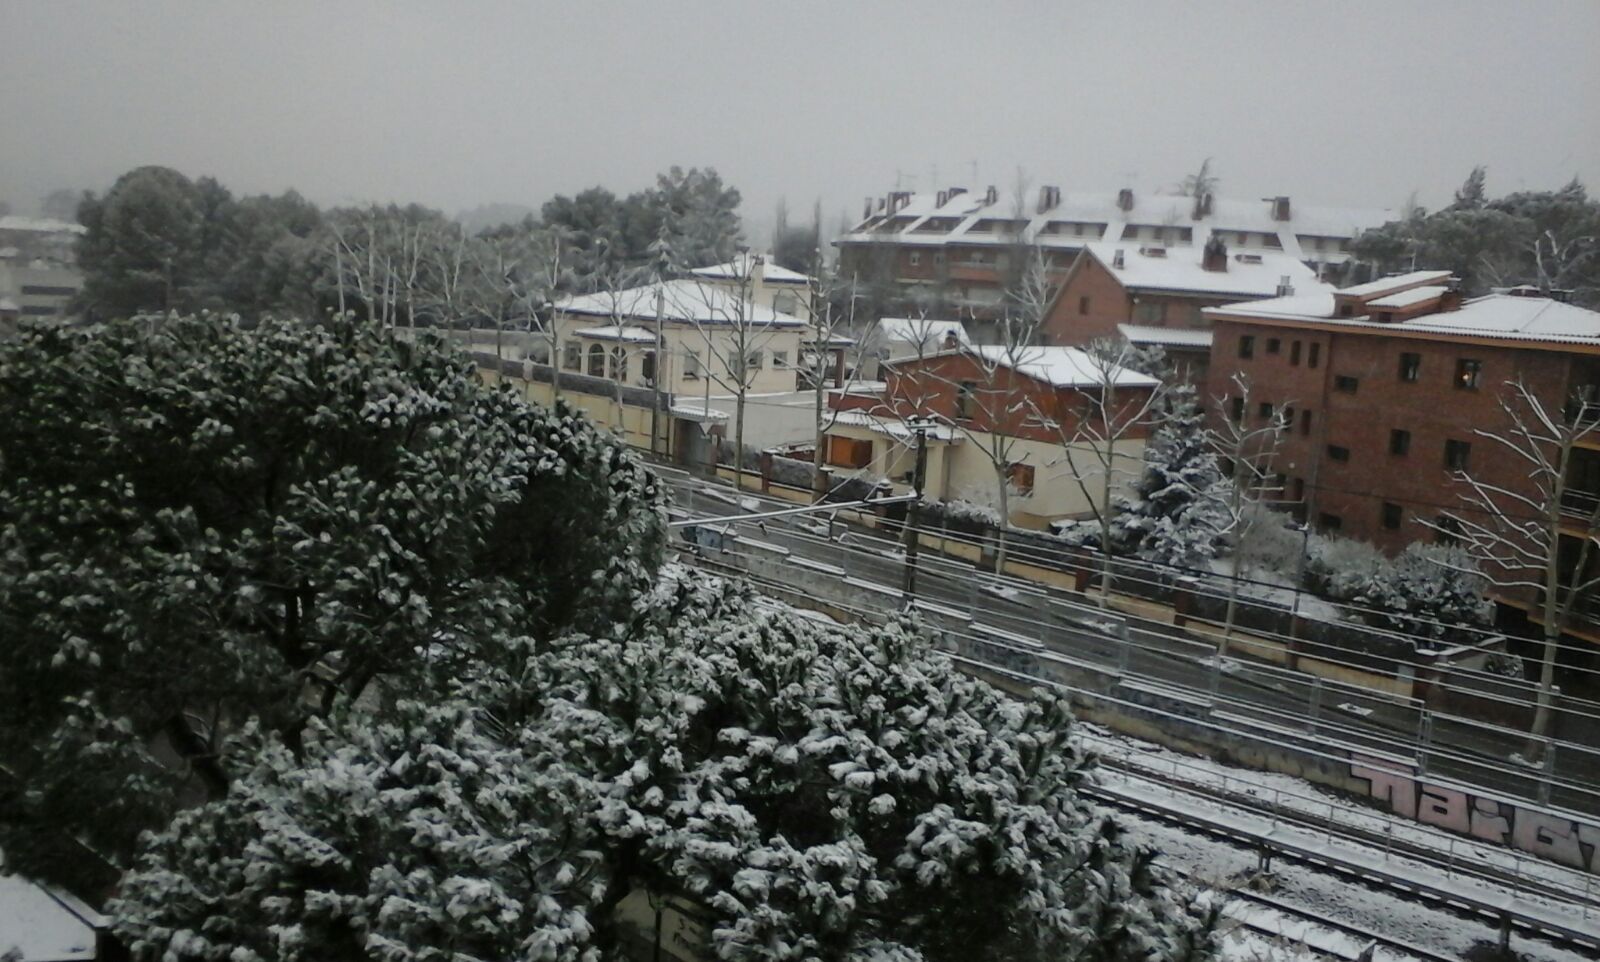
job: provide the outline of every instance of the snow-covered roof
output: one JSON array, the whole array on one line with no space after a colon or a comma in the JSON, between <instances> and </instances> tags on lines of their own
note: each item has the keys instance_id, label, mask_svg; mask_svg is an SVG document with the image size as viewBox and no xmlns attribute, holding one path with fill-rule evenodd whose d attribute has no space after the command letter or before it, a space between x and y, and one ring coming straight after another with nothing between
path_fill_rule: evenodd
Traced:
<instances>
[{"instance_id":1,"label":"snow-covered roof","mask_svg":"<svg viewBox=\"0 0 1600 962\"><path fill-rule=\"evenodd\" d=\"M1288 254L1265 252L1228 255L1226 270L1213 271L1202 268L1203 249L1198 247L1157 248L1096 242L1085 245L1085 249L1098 260L1128 289L1220 295L1270 296L1276 293L1285 277L1296 291L1334 290L1298 259ZM1119 250L1123 266L1115 267Z\"/></svg>"},{"instance_id":2,"label":"snow-covered roof","mask_svg":"<svg viewBox=\"0 0 1600 962\"><path fill-rule=\"evenodd\" d=\"M1124 367L1114 367L1108 372L1103 372L1100 365L1084 351L1078 348L1033 346L1014 349L1001 345L979 345L969 349L988 362L1006 366L1041 381L1057 387L1099 386L1104 383L1131 387L1160 385L1157 379Z\"/></svg>"},{"instance_id":3,"label":"snow-covered roof","mask_svg":"<svg viewBox=\"0 0 1600 962\"><path fill-rule=\"evenodd\" d=\"M1422 285L1366 302L1367 307L1397 309L1403 309L1438 298L1449 290L1443 285Z\"/></svg>"},{"instance_id":4,"label":"snow-covered roof","mask_svg":"<svg viewBox=\"0 0 1600 962\"><path fill-rule=\"evenodd\" d=\"M883 345L902 344L916 345L923 353L941 346L950 334L954 334L959 344L970 344L970 339L961 321L925 318L906 318L884 317L879 320L874 330L874 340Z\"/></svg>"},{"instance_id":5,"label":"snow-covered roof","mask_svg":"<svg viewBox=\"0 0 1600 962\"><path fill-rule=\"evenodd\" d=\"M1213 332L1209 330L1158 327L1127 324L1119 324L1118 329L1122 336L1131 343L1140 345L1149 344L1171 347L1209 350L1213 342Z\"/></svg>"},{"instance_id":6,"label":"snow-covered roof","mask_svg":"<svg viewBox=\"0 0 1600 962\"><path fill-rule=\"evenodd\" d=\"M1040 211L1037 195L1026 197L1019 213L1015 198L1008 195L988 204L985 192L975 190L948 196L941 206L938 193L916 193L894 210L875 210L841 239L840 243L864 243L891 238L896 245L995 245L1015 242L1012 231L975 231L981 220L1022 218L1024 239L1044 247L1076 249L1086 242L1122 239L1129 224L1189 230L1183 244L1201 247L1215 230L1231 241L1240 233L1275 236L1277 249L1290 255L1322 260L1344 260L1347 252L1320 247L1307 253L1301 249L1301 237L1351 238L1397 218L1393 209L1290 204L1288 220L1277 220L1272 199L1249 200L1213 197L1209 212L1195 219L1195 198L1185 195L1134 190L1130 210L1119 206L1119 191L1058 192L1054 203ZM1092 235L1052 233L1046 229L1051 222L1100 225Z\"/></svg>"},{"instance_id":7,"label":"snow-covered roof","mask_svg":"<svg viewBox=\"0 0 1600 962\"><path fill-rule=\"evenodd\" d=\"M654 343L656 336L651 331L636 327L608 325L595 327L575 329L573 332L576 336L604 340L624 341L631 343Z\"/></svg>"},{"instance_id":8,"label":"snow-covered roof","mask_svg":"<svg viewBox=\"0 0 1600 962\"><path fill-rule=\"evenodd\" d=\"M15 948L24 962L68 962L72 960L93 960L97 954L95 925L105 925L105 919L65 892L52 891L20 877L0 874L0 957Z\"/></svg>"},{"instance_id":9,"label":"snow-covered roof","mask_svg":"<svg viewBox=\"0 0 1600 962\"><path fill-rule=\"evenodd\" d=\"M750 301L721 286L689 279L680 279L653 283L628 289L568 297L556 302L554 308L565 314L652 321L657 317L659 291L660 316L666 322L710 324L737 324L770 328L802 328L807 324L799 318Z\"/></svg>"},{"instance_id":10,"label":"snow-covered roof","mask_svg":"<svg viewBox=\"0 0 1600 962\"><path fill-rule=\"evenodd\" d=\"M87 228L77 223L47 218L32 218L14 215L0 217L0 231L10 230L49 233L66 233L83 234L87 232Z\"/></svg>"},{"instance_id":11,"label":"snow-covered roof","mask_svg":"<svg viewBox=\"0 0 1600 962\"><path fill-rule=\"evenodd\" d=\"M726 421L729 417L729 413L713 408L709 408L702 401L687 399L673 400L669 410L673 416L696 421Z\"/></svg>"},{"instance_id":12,"label":"snow-covered roof","mask_svg":"<svg viewBox=\"0 0 1600 962\"><path fill-rule=\"evenodd\" d=\"M914 439L916 428L894 415L880 415L860 409L845 409L832 412L829 416L831 424L864 428L900 440ZM955 443L960 440L960 435L952 426L925 419L917 425L926 430L928 441Z\"/></svg>"},{"instance_id":13,"label":"snow-covered roof","mask_svg":"<svg viewBox=\"0 0 1600 962\"><path fill-rule=\"evenodd\" d=\"M710 279L745 280L753 275L758 255L746 252L737 255L729 262L693 269L692 274ZM762 277L765 282L785 284L806 284L813 280L809 276L783 267L775 263L770 254L758 256L762 263Z\"/></svg>"},{"instance_id":14,"label":"snow-covered roof","mask_svg":"<svg viewBox=\"0 0 1600 962\"><path fill-rule=\"evenodd\" d=\"M1493 293L1465 301L1458 310L1429 313L1408 320L1385 323L1372 321L1368 315L1351 318L1337 317L1332 293L1269 299L1205 309L1207 314L1307 321L1399 333L1426 333L1579 344L1600 344L1600 313L1549 298Z\"/></svg>"},{"instance_id":15,"label":"snow-covered roof","mask_svg":"<svg viewBox=\"0 0 1600 962\"><path fill-rule=\"evenodd\" d=\"M1431 284L1448 279L1452 275L1450 270L1422 270L1380 278L1369 282L1340 289L1339 293L1362 298L1426 284Z\"/></svg>"}]
</instances>

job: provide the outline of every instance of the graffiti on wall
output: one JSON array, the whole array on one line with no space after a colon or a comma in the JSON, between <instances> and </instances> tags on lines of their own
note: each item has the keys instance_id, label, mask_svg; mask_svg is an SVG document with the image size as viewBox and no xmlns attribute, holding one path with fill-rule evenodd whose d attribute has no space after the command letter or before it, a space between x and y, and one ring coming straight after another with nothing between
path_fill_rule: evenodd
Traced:
<instances>
[{"instance_id":1,"label":"graffiti on wall","mask_svg":"<svg viewBox=\"0 0 1600 962\"><path fill-rule=\"evenodd\" d=\"M1368 783L1370 796L1376 801L1387 802L1393 812L1404 817L1478 839L1509 846L1574 868L1600 873L1600 825L1578 821L1564 815L1532 807L1522 807L1500 800L1474 796L1460 790L1428 783L1409 773L1396 772L1394 763L1357 755L1351 756L1351 775Z\"/></svg>"}]
</instances>

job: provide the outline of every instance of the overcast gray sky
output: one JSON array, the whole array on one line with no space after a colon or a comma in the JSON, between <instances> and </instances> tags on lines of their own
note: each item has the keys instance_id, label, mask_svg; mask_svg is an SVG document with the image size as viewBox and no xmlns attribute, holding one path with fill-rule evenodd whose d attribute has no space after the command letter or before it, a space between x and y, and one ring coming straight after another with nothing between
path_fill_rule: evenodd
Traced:
<instances>
[{"instance_id":1,"label":"overcast gray sky","mask_svg":"<svg viewBox=\"0 0 1600 962\"><path fill-rule=\"evenodd\" d=\"M804 213L820 195L829 221L902 178L905 184L1011 185L1020 165L1033 181L1080 189L1170 185L1211 155L1227 195L1290 194L1302 202L1391 206L1414 190L1436 207L1476 163L1488 164L1490 192L1557 187L1575 174L1600 191L1600 1L1232 2L844 3L362 3L337 1L236 4L0 0L0 197L25 210L53 186L104 188L125 169L149 162L216 177L239 193L296 188L317 201L414 200L451 211L495 200L536 205L551 194L601 184L624 194L669 165L712 165L745 194L745 215L765 222L780 195Z\"/></svg>"}]
</instances>

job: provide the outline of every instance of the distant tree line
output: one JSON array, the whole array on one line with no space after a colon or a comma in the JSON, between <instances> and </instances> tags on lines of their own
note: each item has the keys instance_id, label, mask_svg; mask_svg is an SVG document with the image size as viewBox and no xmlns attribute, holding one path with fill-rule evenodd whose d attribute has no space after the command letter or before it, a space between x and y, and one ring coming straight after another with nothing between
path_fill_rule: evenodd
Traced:
<instances>
[{"instance_id":1,"label":"distant tree line","mask_svg":"<svg viewBox=\"0 0 1600 962\"><path fill-rule=\"evenodd\" d=\"M1431 213L1411 203L1403 218L1362 234L1354 244L1354 255L1377 273L1426 268L1450 269L1460 276L1468 295L1482 294L1495 287L1530 285L1546 292L1567 291L1575 304L1600 308L1600 201L1593 200L1576 177L1557 191L1517 191L1492 200L1486 190L1486 169L1480 165L1472 171L1448 207Z\"/></svg>"},{"instance_id":2,"label":"distant tree line","mask_svg":"<svg viewBox=\"0 0 1600 962\"><path fill-rule=\"evenodd\" d=\"M600 187L548 200L538 215L475 233L439 211L412 203L321 208L292 190L279 195L236 196L213 177L190 178L171 168L147 165L124 174L105 195L83 194L75 214L88 231L80 241L79 262L86 276L80 307L91 318L104 319L152 311L225 311L252 320L271 314L317 315L336 309L397 324L420 326L526 326L552 297L634 283L646 276L720 262L732 256L741 233L740 194L711 169L671 167L650 187L621 198Z\"/></svg>"}]
</instances>

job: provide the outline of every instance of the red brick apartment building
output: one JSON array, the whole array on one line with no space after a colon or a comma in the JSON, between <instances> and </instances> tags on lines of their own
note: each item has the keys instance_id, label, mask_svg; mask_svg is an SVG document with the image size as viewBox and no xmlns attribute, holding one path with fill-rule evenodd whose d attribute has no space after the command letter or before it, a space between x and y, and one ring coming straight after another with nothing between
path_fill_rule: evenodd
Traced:
<instances>
[{"instance_id":1,"label":"red brick apartment building","mask_svg":"<svg viewBox=\"0 0 1600 962\"><path fill-rule=\"evenodd\" d=\"M1044 324L1044 339L1050 344L1081 345L1098 338L1124 337L1138 345L1165 348L1180 378L1204 386L1211 348L1210 321L1202 309L1244 300L1333 291L1303 262L1285 253L1239 251L1231 254L1219 234L1200 247L1125 246L1098 242L1087 244L1065 276Z\"/></svg>"},{"instance_id":2,"label":"red brick apartment building","mask_svg":"<svg viewBox=\"0 0 1600 962\"><path fill-rule=\"evenodd\" d=\"M1480 480L1531 494L1525 471L1505 449L1475 431L1504 431L1509 421L1501 406L1506 383L1521 378L1549 410L1561 411L1571 395L1600 387L1600 314L1519 288L1464 301L1451 284L1449 271L1418 271L1332 292L1304 294L1207 309L1214 335L1208 394L1226 405L1213 415L1258 419L1286 406L1292 426L1278 458L1287 500L1319 529L1365 540L1393 553L1411 542L1445 540L1433 526L1445 510L1465 510L1453 472L1464 469ZM1587 441L1570 467L1569 482L1580 492L1600 493L1600 438ZM1247 375L1252 387L1247 410L1230 381L1236 371Z\"/></svg>"},{"instance_id":3,"label":"red brick apartment building","mask_svg":"<svg viewBox=\"0 0 1600 962\"><path fill-rule=\"evenodd\" d=\"M1056 186L1042 186L1034 198L1003 197L993 186L980 193L957 186L929 193L897 191L865 203L862 220L837 240L842 274L863 280L883 278L908 293L919 287L942 290L965 315L990 316L1000 302L1005 282L1016 274L1022 250L1038 248L1056 277L1063 275L1090 243L1200 249L1215 236L1235 251L1284 255L1307 264L1318 275L1341 268L1349 259L1350 244L1361 231L1381 225L1397 216L1388 209L1312 207L1294 204L1282 195L1257 201L1161 194L1139 194L1130 187L1114 192L1065 193Z\"/></svg>"}]
</instances>

